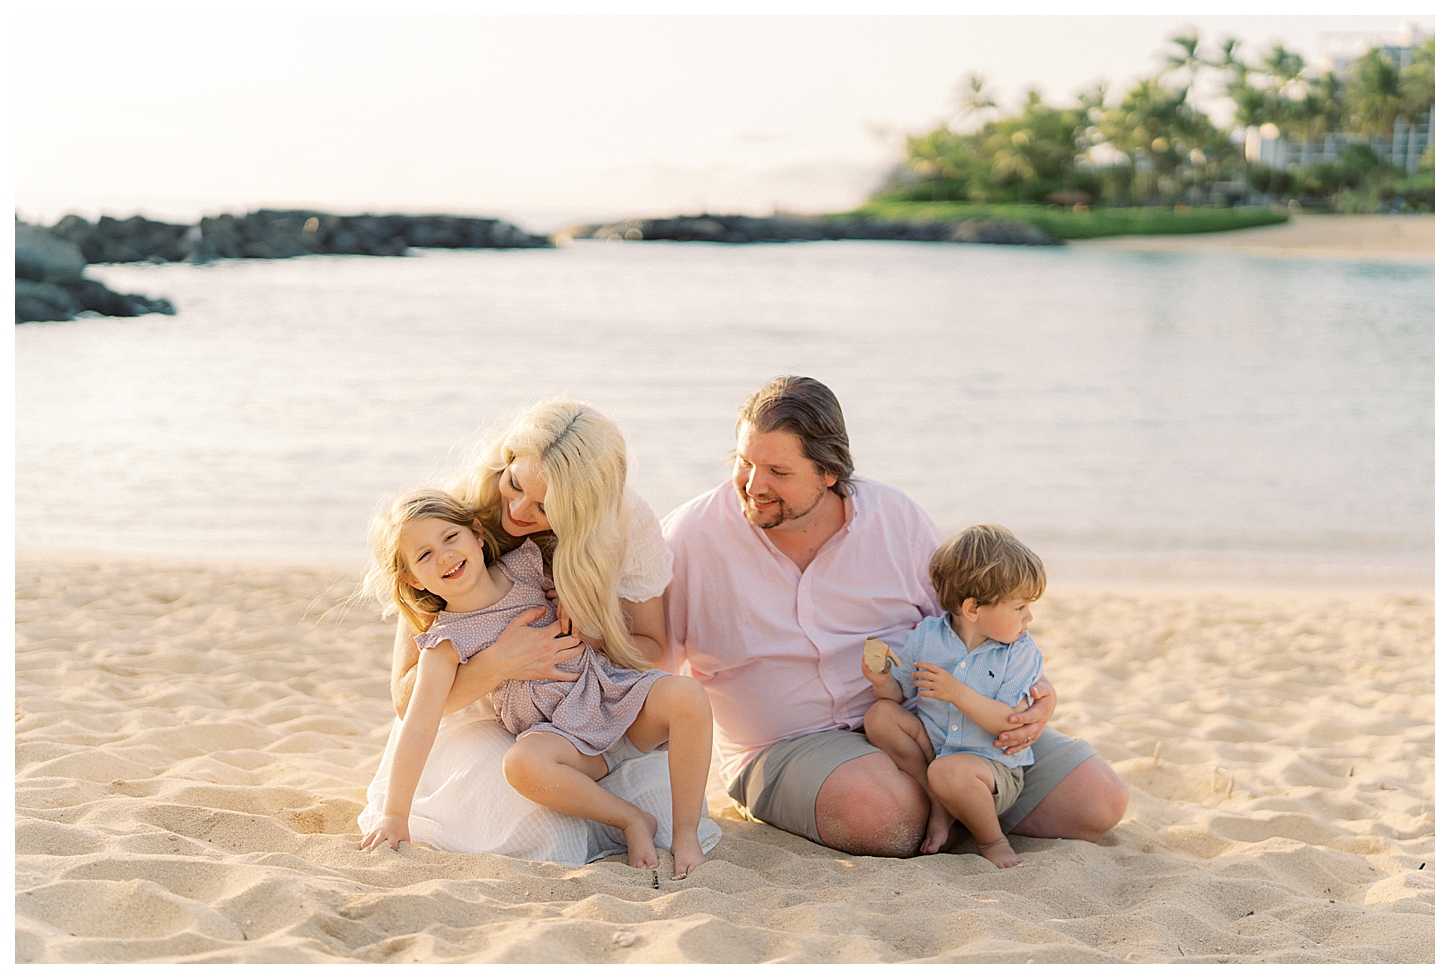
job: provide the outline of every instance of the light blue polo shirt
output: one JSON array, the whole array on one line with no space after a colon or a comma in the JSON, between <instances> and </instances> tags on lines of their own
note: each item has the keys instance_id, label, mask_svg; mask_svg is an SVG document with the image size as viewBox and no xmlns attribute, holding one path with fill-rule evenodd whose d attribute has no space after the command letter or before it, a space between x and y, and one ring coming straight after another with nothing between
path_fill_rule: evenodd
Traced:
<instances>
[{"instance_id":1,"label":"light blue polo shirt","mask_svg":"<svg viewBox=\"0 0 1450 979\"><path fill-rule=\"evenodd\" d=\"M922 722L938 755L967 751L995 760L1012 769L1034 763L1031 748L1009 755L993 745L996 736L977 725L950 703L917 696L912 664L918 661L931 663L950 671L954 677L975 691L1014 707L1043 673L1044 663L1040 650L1026 632L1009 645L989 638L969 652L951 626L949 612L924 619L908 634L898 654L904 664L891 670L908 700L916 696L915 712Z\"/></svg>"}]
</instances>

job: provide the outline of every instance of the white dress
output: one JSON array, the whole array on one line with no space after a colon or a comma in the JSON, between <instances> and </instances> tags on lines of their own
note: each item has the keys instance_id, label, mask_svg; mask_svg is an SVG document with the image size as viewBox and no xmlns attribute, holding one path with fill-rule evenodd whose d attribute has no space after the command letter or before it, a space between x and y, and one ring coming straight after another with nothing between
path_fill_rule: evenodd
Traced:
<instances>
[{"instance_id":1,"label":"white dress","mask_svg":"<svg viewBox=\"0 0 1450 979\"><path fill-rule=\"evenodd\" d=\"M443 718L414 797L409 823L410 838L443 851L495 853L525 859L577 866L627 850L622 830L550 810L519 795L502 776L502 757L515 740L497 720L487 697ZM626 601L641 602L662 594L671 577L672 559L651 508L632 489L626 488L626 503L630 512L629 542L618 593ZM625 761L598 784L653 815L658 822L655 845L666 850L672 839L672 810L666 751L656 751ZM357 819L362 834L370 832L381 819L392 755L402 726L396 719L377 771L367 791L367 805ZM721 830L703 811L698 834L702 848L707 852L720 840Z\"/></svg>"}]
</instances>

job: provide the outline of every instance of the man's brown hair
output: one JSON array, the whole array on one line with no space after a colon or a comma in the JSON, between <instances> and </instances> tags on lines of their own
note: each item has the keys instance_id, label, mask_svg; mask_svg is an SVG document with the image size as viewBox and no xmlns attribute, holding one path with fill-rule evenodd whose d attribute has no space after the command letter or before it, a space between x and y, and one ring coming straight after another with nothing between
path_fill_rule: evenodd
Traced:
<instances>
[{"instance_id":1,"label":"man's brown hair","mask_svg":"<svg viewBox=\"0 0 1450 979\"><path fill-rule=\"evenodd\" d=\"M992 524L982 524L969 527L942 544L933 555L929 565L930 579L945 612L957 612L968 598L975 599L980 606L993 605L1020 594L1028 601L1036 601L1044 593L1047 582L1044 567L1039 557L1003 526Z\"/></svg>"},{"instance_id":2,"label":"man's brown hair","mask_svg":"<svg viewBox=\"0 0 1450 979\"><path fill-rule=\"evenodd\" d=\"M803 453L822 474L837 477L831 489L843 498L851 492L850 484L853 466L843 414L837 399L827 386L813 378L796 376L778 376L757 390L742 404L737 418L736 433L744 423L761 433L788 431L798 436Z\"/></svg>"}]
</instances>

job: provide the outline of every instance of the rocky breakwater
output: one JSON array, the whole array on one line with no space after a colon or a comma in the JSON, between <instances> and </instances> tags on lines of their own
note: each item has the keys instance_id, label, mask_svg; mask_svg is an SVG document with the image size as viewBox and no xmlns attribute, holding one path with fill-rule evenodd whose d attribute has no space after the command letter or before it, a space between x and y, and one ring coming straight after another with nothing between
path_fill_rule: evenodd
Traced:
<instances>
[{"instance_id":1,"label":"rocky breakwater","mask_svg":"<svg viewBox=\"0 0 1450 979\"><path fill-rule=\"evenodd\" d=\"M94 223L75 215L67 215L48 230L17 222L16 321L66 320L87 309L108 315L131 316L146 312L175 312L168 300L119 295L80 275L87 263L186 262L202 264L220 259L275 259L317 254L397 256L412 248L476 248L505 249L551 247L551 241L498 219L436 215L368 215L342 216L304 210L260 210L237 217L229 214L204 218L197 225L172 224L136 216L124 219L102 217Z\"/></svg>"},{"instance_id":2,"label":"rocky breakwater","mask_svg":"<svg viewBox=\"0 0 1450 979\"><path fill-rule=\"evenodd\" d=\"M207 261L219 258L284 258L312 254L338 254L392 256L404 254L408 248L535 248L552 246L547 238L527 233L514 225L497 219L430 215L374 215L340 216L307 211L262 211L236 218L229 215L203 219L191 235L190 261Z\"/></svg>"},{"instance_id":3,"label":"rocky breakwater","mask_svg":"<svg viewBox=\"0 0 1450 979\"><path fill-rule=\"evenodd\" d=\"M62 219L49 231L77 245L89 262L207 262L219 259L286 258L320 254L397 256L411 247L463 248L529 248L550 246L549 240L497 219L431 215L369 215L341 216L306 210L260 210L237 217L230 214L204 218L196 225L171 224L134 217L125 220L103 217L94 224L74 215Z\"/></svg>"},{"instance_id":4,"label":"rocky breakwater","mask_svg":"<svg viewBox=\"0 0 1450 979\"><path fill-rule=\"evenodd\" d=\"M976 219L959 222L902 222L850 216L807 216L779 215L768 217L701 214L669 218L635 219L603 224L580 225L556 234L555 240L579 239L701 241L737 244L834 240L886 240L1019 245L1061 245L1062 241L1025 222L1002 219Z\"/></svg>"},{"instance_id":5,"label":"rocky breakwater","mask_svg":"<svg viewBox=\"0 0 1450 979\"><path fill-rule=\"evenodd\" d=\"M88 261L79 247L40 228L17 221L15 227L15 322L70 320L87 311L101 315L129 317L152 313L175 314L170 301L133 294L120 294L83 275Z\"/></svg>"}]
</instances>

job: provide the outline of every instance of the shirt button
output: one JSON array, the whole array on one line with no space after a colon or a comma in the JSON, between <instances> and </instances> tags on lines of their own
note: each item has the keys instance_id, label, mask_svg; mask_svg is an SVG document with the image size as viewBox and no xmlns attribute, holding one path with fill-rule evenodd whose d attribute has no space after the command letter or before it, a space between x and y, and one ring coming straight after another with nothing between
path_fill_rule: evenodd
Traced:
<instances>
[{"instance_id":1,"label":"shirt button","mask_svg":"<svg viewBox=\"0 0 1450 979\"><path fill-rule=\"evenodd\" d=\"M958 726L956 725L952 725L951 729L952 731L956 731L958 730Z\"/></svg>"}]
</instances>

